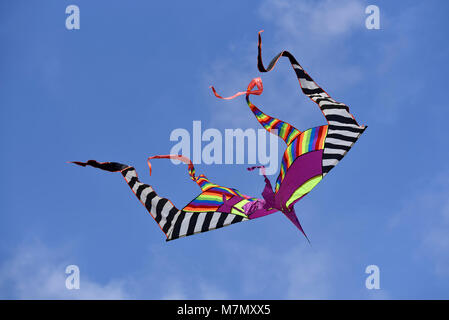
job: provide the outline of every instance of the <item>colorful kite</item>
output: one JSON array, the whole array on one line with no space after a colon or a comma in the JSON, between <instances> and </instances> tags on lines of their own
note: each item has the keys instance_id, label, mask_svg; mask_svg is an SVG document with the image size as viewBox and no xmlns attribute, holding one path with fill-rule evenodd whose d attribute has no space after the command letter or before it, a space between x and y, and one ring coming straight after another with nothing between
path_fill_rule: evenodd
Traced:
<instances>
[{"instance_id":1,"label":"colorful kite","mask_svg":"<svg viewBox=\"0 0 449 320\"><path fill-rule=\"evenodd\" d=\"M135 168L115 162L100 163L94 160L73 163L83 166L89 165L106 171L122 173L128 185L153 217L167 237L167 241L223 227L228 225L261 217L280 211L305 235L294 210L294 204L311 191L334 166L341 160L364 131L367 126L360 126L349 112L349 107L331 98L321 87L317 85L288 51L281 51L269 64L267 69L263 66L261 55L261 36L259 31L258 54L258 68L260 72L267 72L272 70L279 59L283 56L288 58L297 76L302 92L319 106L327 121L327 125L312 128L302 132L288 123L267 115L249 101L250 94L259 95L263 92L263 85L260 78L256 78L251 81L246 91L238 93L231 97L223 98L212 88L215 95L222 99L231 99L244 94L251 110L264 128L284 140L287 146L283 156L280 172L277 178L274 192L269 179L265 175L263 166L253 167L247 170L261 169L265 179L265 185L261 198L250 197L233 188L224 187L213 183L203 175L196 177L194 166L188 158L180 155L170 155L154 156L147 159L151 171L151 159L169 158L179 160L187 164L191 179L200 186L202 193L180 210L176 208L170 200L158 196L152 187L139 181Z\"/></svg>"}]
</instances>

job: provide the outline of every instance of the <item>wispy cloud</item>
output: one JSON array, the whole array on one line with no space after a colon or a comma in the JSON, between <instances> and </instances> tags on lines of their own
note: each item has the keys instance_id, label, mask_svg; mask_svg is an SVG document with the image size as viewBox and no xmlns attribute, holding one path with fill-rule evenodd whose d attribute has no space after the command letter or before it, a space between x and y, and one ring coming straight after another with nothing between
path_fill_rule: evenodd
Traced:
<instances>
[{"instance_id":1,"label":"wispy cloud","mask_svg":"<svg viewBox=\"0 0 449 320\"><path fill-rule=\"evenodd\" d=\"M212 285L205 281L199 284L200 293L202 298L202 299L211 300L216 299L221 300L233 298L229 296L229 294L222 289L216 286Z\"/></svg>"},{"instance_id":2,"label":"wispy cloud","mask_svg":"<svg viewBox=\"0 0 449 320\"><path fill-rule=\"evenodd\" d=\"M259 10L260 14L267 20L272 22L280 29L279 31L293 37L299 38L303 37L312 38L316 38L316 41L327 41L333 37L346 35L358 28L359 29L363 27L364 15L364 8L360 1L354 0L332 1L333 0L317 1L307 0L309 1L266 0L262 4Z\"/></svg>"},{"instance_id":3,"label":"wispy cloud","mask_svg":"<svg viewBox=\"0 0 449 320\"><path fill-rule=\"evenodd\" d=\"M167 299L211 299L252 298L313 299L323 299L330 296L332 281L328 278L330 257L326 254L314 252L304 247L295 247L282 250L274 250L268 247L246 246L244 251L229 251L224 263L229 264L229 270L235 270L234 261L244 261L238 268L249 272L235 272L235 279L238 284L230 291L225 284L220 284L198 274L191 278L188 271L179 270L173 271L167 270L157 278L152 271L160 268L160 261L148 266L148 270L142 274L132 274L124 278L111 279L106 284L93 281L80 267L80 289L68 290L65 286L66 280L65 267L74 262L64 257L64 251L51 249L42 244L34 244L15 250L15 254L0 265L0 288L1 298L14 299ZM257 267L270 265L273 269L267 270ZM267 273L271 280L266 282ZM163 255L157 260L165 260Z\"/></svg>"},{"instance_id":4,"label":"wispy cloud","mask_svg":"<svg viewBox=\"0 0 449 320\"><path fill-rule=\"evenodd\" d=\"M227 252L229 265L239 261L239 270L243 270L238 275L241 285L239 297L254 299L322 299L330 298L332 295L333 280L330 276L332 273L331 267L332 255L327 252L317 252L305 243L295 246L280 248L273 248L265 246L246 244L244 250L238 251ZM238 247L237 243L229 247Z\"/></svg>"},{"instance_id":5,"label":"wispy cloud","mask_svg":"<svg viewBox=\"0 0 449 320\"><path fill-rule=\"evenodd\" d=\"M185 290L181 282L177 280L173 279L170 283L169 282L164 290L166 292L162 295L161 299L164 300L183 300L188 299L188 297L185 292Z\"/></svg>"},{"instance_id":6,"label":"wispy cloud","mask_svg":"<svg viewBox=\"0 0 449 320\"><path fill-rule=\"evenodd\" d=\"M29 246L18 248L13 256L9 259L3 262L0 268L0 288L1 298L14 299L125 299L131 297L124 292L123 281L118 281L112 280L105 284L101 284L91 280L82 272L80 276L81 281L80 285L80 289L74 289L70 290L65 287L66 279L65 268L71 264L68 260L59 258L58 254L41 244L35 244Z\"/></svg>"},{"instance_id":7,"label":"wispy cloud","mask_svg":"<svg viewBox=\"0 0 449 320\"><path fill-rule=\"evenodd\" d=\"M363 6L360 1L354 0L334 1L330 0L314 1L283 1L265 0L259 10L262 17L267 21L278 27L268 31L273 33L275 42L270 44L271 47L278 48L277 50L286 49L293 53L306 69L312 77L316 81L331 93L341 88L347 87L361 80L363 74L359 66L350 59L351 49L351 40L349 36L357 32L365 31L364 26L365 15ZM267 48L267 52L272 52L272 49Z\"/></svg>"}]
</instances>

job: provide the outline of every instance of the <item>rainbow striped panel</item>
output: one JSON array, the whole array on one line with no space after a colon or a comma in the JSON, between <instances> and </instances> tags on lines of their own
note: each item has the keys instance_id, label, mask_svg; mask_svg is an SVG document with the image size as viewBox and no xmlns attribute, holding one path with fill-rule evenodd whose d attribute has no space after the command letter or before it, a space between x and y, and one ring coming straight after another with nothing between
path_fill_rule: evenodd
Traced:
<instances>
[{"instance_id":1,"label":"rainbow striped panel","mask_svg":"<svg viewBox=\"0 0 449 320\"><path fill-rule=\"evenodd\" d=\"M255 115L258 121L266 130L270 132L273 130L278 130L277 135L281 138L289 145L300 133L299 131L289 124L280 120L267 115L264 113L249 101L248 100L248 104L252 111Z\"/></svg>"},{"instance_id":2,"label":"rainbow striped panel","mask_svg":"<svg viewBox=\"0 0 449 320\"><path fill-rule=\"evenodd\" d=\"M208 180L204 174L201 174L196 180L196 182L200 187L203 191L205 191L213 187L219 186L217 185L212 183Z\"/></svg>"},{"instance_id":3,"label":"rainbow striped panel","mask_svg":"<svg viewBox=\"0 0 449 320\"><path fill-rule=\"evenodd\" d=\"M256 200L255 198L251 198L245 195L241 194L238 190L230 188L215 185L204 191L200 195L190 202L187 206L182 209L183 211L192 212L215 212L223 203L223 196L224 194L227 200L236 195L249 200Z\"/></svg>"},{"instance_id":4,"label":"rainbow striped panel","mask_svg":"<svg viewBox=\"0 0 449 320\"><path fill-rule=\"evenodd\" d=\"M303 132L289 144L283 156L279 175L276 182L276 192L278 191L279 187L285 176L286 172L291 165L297 157L303 154L313 151L320 150L324 149L324 142L328 129L328 125L316 127L307 130Z\"/></svg>"}]
</instances>

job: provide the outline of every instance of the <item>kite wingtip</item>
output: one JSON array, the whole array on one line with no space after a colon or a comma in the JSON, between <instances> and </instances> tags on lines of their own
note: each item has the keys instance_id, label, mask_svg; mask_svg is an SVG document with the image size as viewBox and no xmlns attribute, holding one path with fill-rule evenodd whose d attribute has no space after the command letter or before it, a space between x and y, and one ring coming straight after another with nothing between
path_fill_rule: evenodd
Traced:
<instances>
[{"instance_id":1,"label":"kite wingtip","mask_svg":"<svg viewBox=\"0 0 449 320\"><path fill-rule=\"evenodd\" d=\"M85 166L87 164L82 162L76 161L66 161L66 163L71 164L73 164L81 166Z\"/></svg>"},{"instance_id":2,"label":"kite wingtip","mask_svg":"<svg viewBox=\"0 0 449 320\"><path fill-rule=\"evenodd\" d=\"M307 236L306 234L305 236L307 240L309 245L312 246L311 242Z\"/></svg>"}]
</instances>

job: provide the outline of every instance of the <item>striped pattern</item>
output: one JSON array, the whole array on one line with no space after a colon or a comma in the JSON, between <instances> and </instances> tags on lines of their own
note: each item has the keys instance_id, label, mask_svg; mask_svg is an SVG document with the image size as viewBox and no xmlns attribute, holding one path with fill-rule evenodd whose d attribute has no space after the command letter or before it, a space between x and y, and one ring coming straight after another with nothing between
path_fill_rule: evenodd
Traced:
<instances>
[{"instance_id":1,"label":"striped pattern","mask_svg":"<svg viewBox=\"0 0 449 320\"><path fill-rule=\"evenodd\" d=\"M201 174L198 178L194 179L193 179L200 187L203 191L205 191L212 187L216 186L216 185L212 183L208 180L204 174Z\"/></svg>"},{"instance_id":2,"label":"striped pattern","mask_svg":"<svg viewBox=\"0 0 449 320\"><path fill-rule=\"evenodd\" d=\"M167 236L172 226L173 221L178 217L180 211L167 199L159 197L151 186L141 183L138 178L136 170L132 167L129 167L121 172L129 186L136 196L146 208L151 215L159 225L161 229Z\"/></svg>"},{"instance_id":3,"label":"striped pattern","mask_svg":"<svg viewBox=\"0 0 449 320\"><path fill-rule=\"evenodd\" d=\"M167 239L167 241L176 239L182 237L204 232L216 229L236 223L249 220L241 215L236 215L227 213L213 212L186 212L182 210L177 218L171 233Z\"/></svg>"},{"instance_id":4,"label":"striped pattern","mask_svg":"<svg viewBox=\"0 0 449 320\"><path fill-rule=\"evenodd\" d=\"M329 125L328 134L325 141L323 155L323 176L325 175L342 159L366 128L366 127L339 126L335 125Z\"/></svg>"},{"instance_id":5,"label":"striped pattern","mask_svg":"<svg viewBox=\"0 0 449 320\"><path fill-rule=\"evenodd\" d=\"M295 138L299 136L301 132L297 129L291 125L278 119L272 117L264 113L253 104L250 102L249 95L246 97L248 105L258 121L266 130L272 133L275 133L289 145Z\"/></svg>"},{"instance_id":6,"label":"striped pattern","mask_svg":"<svg viewBox=\"0 0 449 320\"><path fill-rule=\"evenodd\" d=\"M277 192L283 180L288 169L293 163L296 158L303 154L313 151L318 150L323 150L325 143L326 135L328 131L328 125L312 128L307 130L302 133L289 145L284 153L281 165L280 173L276 181L276 190Z\"/></svg>"},{"instance_id":7,"label":"striped pattern","mask_svg":"<svg viewBox=\"0 0 449 320\"><path fill-rule=\"evenodd\" d=\"M343 158L367 127L365 126L359 126L353 116L349 111L349 107L342 103L338 102L330 97L322 88L318 86L297 62L292 64L297 76L303 92L306 95L319 106L328 123L328 133L324 142L323 159L323 177Z\"/></svg>"},{"instance_id":8,"label":"striped pattern","mask_svg":"<svg viewBox=\"0 0 449 320\"><path fill-rule=\"evenodd\" d=\"M344 156L349 150L366 128L366 126L360 126L356 121L346 105L338 102L331 98L310 76L300 65L291 53L283 51L274 57L266 69L263 65L261 53L261 37L259 32L258 57L258 69L262 72L267 72L273 69L278 60L283 56L288 58L295 72L301 87L302 92L306 95L319 106L328 123L328 134L324 142L323 159L323 176L327 174Z\"/></svg>"},{"instance_id":9,"label":"striped pattern","mask_svg":"<svg viewBox=\"0 0 449 320\"><path fill-rule=\"evenodd\" d=\"M176 239L182 237L191 235L216 229L239 222L249 220L241 215L230 214L217 212L187 212L176 208L168 199L158 196L152 187L139 181L136 170L131 166L126 169L121 171L128 185L158 224L167 237L167 241Z\"/></svg>"},{"instance_id":10,"label":"striped pattern","mask_svg":"<svg viewBox=\"0 0 449 320\"><path fill-rule=\"evenodd\" d=\"M224 203L223 198L223 194L227 200L236 195L246 199L256 200L245 195L241 194L238 190L230 188L215 185L209 188L205 191L203 191L200 195L190 202L187 206L183 208L184 211L193 212L207 212L216 211Z\"/></svg>"}]
</instances>

